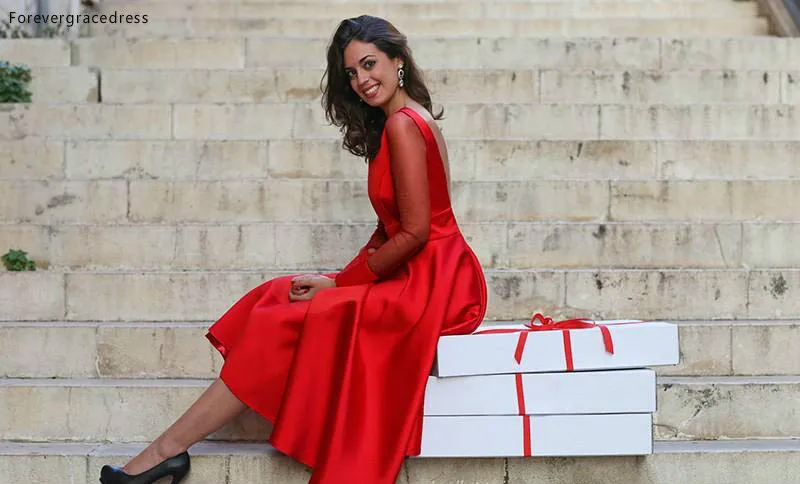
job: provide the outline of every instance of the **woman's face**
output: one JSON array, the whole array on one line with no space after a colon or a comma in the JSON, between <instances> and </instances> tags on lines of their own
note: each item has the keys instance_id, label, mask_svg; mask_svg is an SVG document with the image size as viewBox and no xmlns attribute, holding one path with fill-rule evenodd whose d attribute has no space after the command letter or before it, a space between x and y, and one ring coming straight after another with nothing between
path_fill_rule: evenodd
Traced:
<instances>
[{"instance_id":1,"label":"woman's face","mask_svg":"<svg viewBox=\"0 0 800 484\"><path fill-rule=\"evenodd\" d=\"M401 62L400 58L392 60L373 44L356 40L352 40L344 50L344 65L345 73L349 80L352 88L360 98L373 107L380 106L389 101L396 92L399 84L397 70Z\"/></svg>"}]
</instances>

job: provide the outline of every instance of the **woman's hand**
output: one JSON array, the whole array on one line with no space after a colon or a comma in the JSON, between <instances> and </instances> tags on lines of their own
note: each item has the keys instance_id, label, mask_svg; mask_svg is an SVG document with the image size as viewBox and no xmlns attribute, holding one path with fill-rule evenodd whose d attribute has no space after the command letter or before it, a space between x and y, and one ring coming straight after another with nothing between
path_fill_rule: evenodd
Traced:
<instances>
[{"instance_id":1,"label":"woman's hand","mask_svg":"<svg viewBox=\"0 0 800 484\"><path fill-rule=\"evenodd\" d=\"M292 285L289 295L290 302L311 300L320 289L331 288L337 287L335 281L328 277L320 275L301 275L292 279Z\"/></svg>"}]
</instances>

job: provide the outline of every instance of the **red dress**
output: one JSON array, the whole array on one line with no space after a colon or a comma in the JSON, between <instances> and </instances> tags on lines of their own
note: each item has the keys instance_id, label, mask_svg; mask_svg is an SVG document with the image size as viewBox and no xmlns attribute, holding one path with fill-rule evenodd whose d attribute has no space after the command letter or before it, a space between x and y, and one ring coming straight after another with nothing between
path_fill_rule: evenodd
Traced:
<instances>
[{"instance_id":1,"label":"red dress","mask_svg":"<svg viewBox=\"0 0 800 484\"><path fill-rule=\"evenodd\" d=\"M394 484L405 456L420 454L424 391L440 335L472 333L484 319L487 303L486 283L480 263L462 235L452 211L445 169L433 132L423 117L411 108L402 108L387 119L378 155L370 161L368 172L368 195L378 218L378 226L367 244L341 272L323 274L336 279L337 287L320 290L310 301L289 302L292 275L276 277L251 290L210 327L207 337L225 358L220 377L241 401L274 424L269 441L275 448L314 469L310 484ZM378 249L369 256L367 248Z\"/></svg>"}]
</instances>

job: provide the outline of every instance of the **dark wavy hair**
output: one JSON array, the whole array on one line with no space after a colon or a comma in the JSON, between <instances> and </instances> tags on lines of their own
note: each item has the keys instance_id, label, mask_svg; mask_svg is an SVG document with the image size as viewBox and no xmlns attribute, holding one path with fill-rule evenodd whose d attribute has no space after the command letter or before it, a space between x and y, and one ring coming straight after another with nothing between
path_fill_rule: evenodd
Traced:
<instances>
[{"instance_id":1,"label":"dark wavy hair","mask_svg":"<svg viewBox=\"0 0 800 484\"><path fill-rule=\"evenodd\" d=\"M342 147L357 156L365 158L367 163L376 156L380 147L381 136L386 118L382 109L363 103L358 95L352 88L344 69L344 51L351 41L355 39L366 43L372 43L391 59L401 58L404 65L404 88L408 95L432 113L432 106L430 94L424 82L423 74L414 61L405 35L401 34L388 20L368 15L363 15L358 17L346 19L341 22L333 35L327 51L327 67L320 85L322 93L322 104L328 121L332 124L338 126L344 135ZM433 118L437 120L442 118L443 110Z\"/></svg>"}]
</instances>

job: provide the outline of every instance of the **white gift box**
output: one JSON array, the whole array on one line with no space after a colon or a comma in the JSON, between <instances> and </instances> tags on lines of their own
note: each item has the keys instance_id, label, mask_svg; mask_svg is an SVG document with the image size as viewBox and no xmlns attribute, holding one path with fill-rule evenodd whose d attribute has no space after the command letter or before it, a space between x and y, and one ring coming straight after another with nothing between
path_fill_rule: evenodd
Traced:
<instances>
[{"instance_id":1,"label":"white gift box","mask_svg":"<svg viewBox=\"0 0 800 484\"><path fill-rule=\"evenodd\" d=\"M524 325L481 326L475 334L467 335L442 336L439 340L433 375L441 377L516 373L551 372L637 368L677 364L679 360L678 326L674 323L627 320L595 321L607 328L613 343L613 354L609 353L604 343L604 334L599 326L586 329L527 331ZM509 333L476 334L486 330L505 330ZM516 359L516 355L522 356L519 363ZM522 342L523 351L519 351Z\"/></svg>"},{"instance_id":2,"label":"white gift box","mask_svg":"<svg viewBox=\"0 0 800 484\"><path fill-rule=\"evenodd\" d=\"M424 412L426 416L554 414L642 413L654 412L656 408L656 376L654 370L644 369L630 370L601 371L566 373L540 373L467 376L443 378L429 377L425 393Z\"/></svg>"},{"instance_id":3,"label":"white gift box","mask_svg":"<svg viewBox=\"0 0 800 484\"><path fill-rule=\"evenodd\" d=\"M536 415L528 417L518 416L490 416L424 417L423 425L421 457L494 457L537 456L596 456L619 455L648 455L652 453L652 414L608 414L604 415Z\"/></svg>"}]
</instances>

